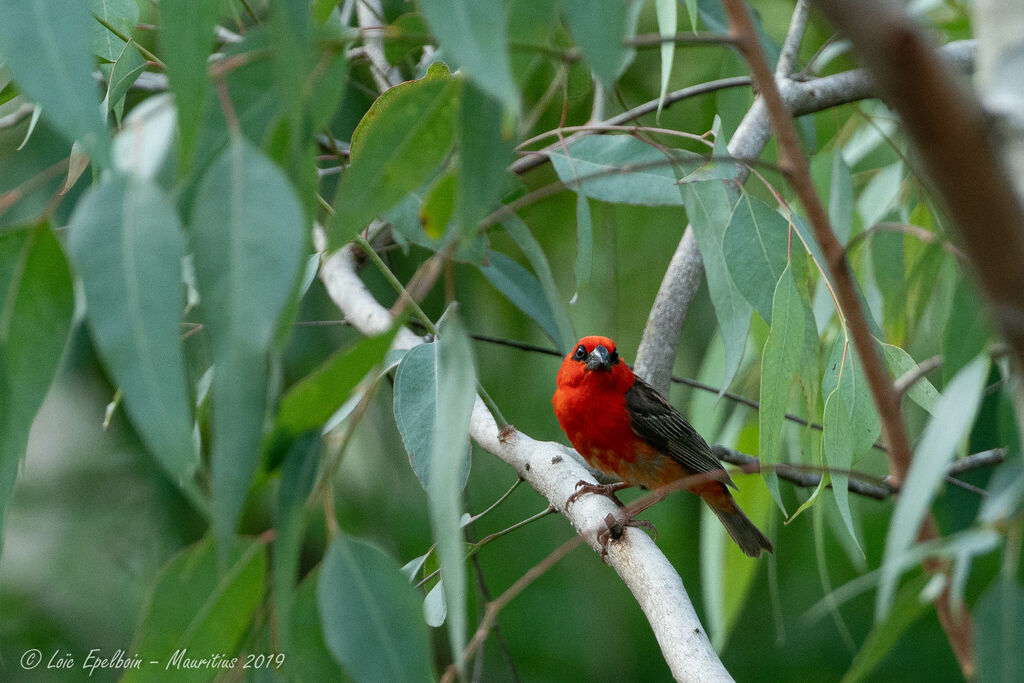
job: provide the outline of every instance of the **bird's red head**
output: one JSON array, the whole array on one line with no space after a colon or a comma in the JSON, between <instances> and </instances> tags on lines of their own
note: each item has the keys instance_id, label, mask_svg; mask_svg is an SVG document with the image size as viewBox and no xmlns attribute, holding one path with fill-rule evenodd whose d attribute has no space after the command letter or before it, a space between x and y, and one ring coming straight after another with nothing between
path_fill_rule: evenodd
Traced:
<instances>
[{"instance_id":1,"label":"bird's red head","mask_svg":"<svg viewBox=\"0 0 1024 683\"><path fill-rule=\"evenodd\" d=\"M609 386L614 386L624 391L634 383L634 376L631 370L619 357L614 341L604 336L589 336L581 338L564 359L557 377L557 383L560 388L566 388L594 382Z\"/></svg>"}]
</instances>

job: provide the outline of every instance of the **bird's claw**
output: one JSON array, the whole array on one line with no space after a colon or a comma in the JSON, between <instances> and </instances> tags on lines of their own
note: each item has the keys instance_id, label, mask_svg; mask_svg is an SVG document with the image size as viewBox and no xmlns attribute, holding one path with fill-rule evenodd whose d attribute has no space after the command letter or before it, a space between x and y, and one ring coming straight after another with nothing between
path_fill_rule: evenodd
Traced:
<instances>
[{"instance_id":1,"label":"bird's claw","mask_svg":"<svg viewBox=\"0 0 1024 683\"><path fill-rule=\"evenodd\" d=\"M614 494L618 491L631 486L624 482L617 482L609 484L598 484L580 480L575 485L575 491L566 501L565 506L566 510L570 504L574 502L581 496L587 493L596 493L610 497L620 508L624 507Z\"/></svg>"},{"instance_id":2,"label":"bird's claw","mask_svg":"<svg viewBox=\"0 0 1024 683\"><path fill-rule=\"evenodd\" d=\"M601 558L603 562L607 563L608 543L613 540L619 540L622 536L626 527L640 527L651 530L654 536L654 540L657 541L658 533L657 527L650 520L633 518L629 518L622 520L616 518L613 514L609 513L604 520L606 527L597 533L597 540L601 547Z\"/></svg>"}]
</instances>

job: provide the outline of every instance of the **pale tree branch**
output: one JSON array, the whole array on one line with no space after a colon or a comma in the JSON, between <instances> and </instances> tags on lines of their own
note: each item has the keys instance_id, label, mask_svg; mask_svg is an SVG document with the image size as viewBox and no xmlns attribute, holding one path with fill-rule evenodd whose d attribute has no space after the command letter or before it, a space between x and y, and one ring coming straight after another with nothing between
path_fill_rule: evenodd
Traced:
<instances>
[{"instance_id":1,"label":"pale tree branch","mask_svg":"<svg viewBox=\"0 0 1024 683\"><path fill-rule=\"evenodd\" d=\"M369 60L371 73L378 90L382 92L399 84L402 80L397 68L390 65L385 57L382 37L373 31L367 30L384 24L381 0L356 0L356 12L358 25L363 31L364 54Z\"/></svg>"},{"instance_id":2,"label":"pale tree branch","mask_svg":"<svg viewBox=\"0 0 1024 683\"><path fill-rule=\"evenodd\" d=\"M622 537L608 545L607 562L619 575L632 593L647 617L673 676L679 680L706 681L727 681L732 679L721 663L700 623L676 571L651 538L638 529L627 529ZM537 441L511 427L501 432L482 400L478 396L471 419L470 436L483 448L508 464L566 518L593 549L600 552L597 533L606 527L605 518L618 515L618 508L608 497L596 495L583 496L565 510L565 503L575 491L576 481L595 481L575 452L558 443ZM348 246L322 258L320 277L330 297L356 329L367 335L378 334L390 328L393 322L392 316L365 287L357 273L352 247ZM423 343L422 339L404 327L395 338L395 348L408 348ZM318 232L318 248L323 249L323 234Z\"/></svg>"}]
</instances>

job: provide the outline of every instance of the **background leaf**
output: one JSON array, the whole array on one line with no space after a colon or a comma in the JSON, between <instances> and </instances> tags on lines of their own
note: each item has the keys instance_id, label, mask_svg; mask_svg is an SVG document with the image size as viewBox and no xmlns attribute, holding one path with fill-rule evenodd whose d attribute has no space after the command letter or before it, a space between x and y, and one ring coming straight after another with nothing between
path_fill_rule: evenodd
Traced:
<instances>
[{"instance_id":1,"label":"background leaf","mask_svg":"<svg viewBox=\"0 0 1024 683\"><path fill-rule=\"evenodd\" d=\"M726 349L726 365L721 387L722 393L728 388L739 367L745 346L751 318L752 308L732 280L723 247L723 238L734 204L722 182L716 181L683 184L681 188L686 203L687 215L693 229L703 258L709 291Z\"/></svg>"},{"instance_id":2,"label":"background leaf","mask_svg":"<svg viewBox=\"0 0 1024 683\"><path fill-rule=\"evenodd\" d=\"M209 537L177 554L161 573L154 585L138 628L132 650L152 659L169 663L176 651L186 649L189 659L236 653L262 595L266 569L266 552L264 544L256 539L237 539L229 549L224 573L219 571L214 545ZM176 680L210 680L218 673L217 668L195 669L172 667L161 672L161 677ZM126 682L146 680L145 668L127 670L121 680Z\"/></svg>"},{"instance_id":3,"label":"background leaf","mask_svg":"<svg viewBox=\"0 0 1024 683\"><path fill-rule=\"evenodd\" d=\"M607 90L611 90L614 82L632 59L635 51L626 44L626 40L634 35L641 3L617 0L560 0L560 6L565 14L572 35L592 70Z\"/></svg>"},{"instance_id":4,"label":"background leaf","mask_svg":"<svg viewBox=\"0 0 1024 683\"><path fill-rule=\"evenodd\" d=\"M681 206L682 200L670 160L662 151L631 136L625 135L586 136L568 145L548 152L552 165L559 177L566 185L590 198L613 203L652 206Z\"/></svg>"},{"instance_id":5,"label":"background leaf","mask_svg":"<svg viewBox=\"0 0 1024 683\"><path fill-rule=\"evenodd\" d=\"M433 679L427 628L422 616L420 595L409 583L396 562L377 547L339 534L327 550L317 585L317 596L324 638L328 648L338 662L357 680L427 681Z\"/></svg>"},{"instance_id":6,"label":"background leaf","mask_svg":"<svg viewBox=\"0 0 1024 683\"><path fill-rule=\"evenodd\" d=\"M181 224L173 207L156 186L142 180L114 177L92 189L80 203L72 221L69 249L85 291L89 323L100 354L124 396L123 404L135 427L151 452L179 487L190 478L199 458L192 439L193 422L180 339L184 301L181 275L184 244Z\"/></svg>"},{"instance_id":7,"label":"background leaf","mask_svg":"<svg viewBox=\"0 0 1024 683\"><path fill-rule=\"evenodd\" d=\"M7 64L23 92L42 107L47 118L71 141L78 140L83 144L93 161L103 167L109 166L109 140L91 72L92 62L89 37L92 23L87 4L78 0L0 0L0 45Z\"/></svg>"},{"instance_id":8,"label":"background leaf","mask_svg":"<svg viewBox=\"0 0 1024 683\"><path fill-rule=\"evenodd\" d=\"M499 101L507 112L519 110L518 93L510 70L505 21L505 9L501 0L477 0L473 2L462 2L458 0L420 0L419 5L425 20L444 52L454 63L453 68L462 68L475 85Z\"/></svg>"},{"instance_id":9,"label":"background leaf","mask_svg":"<svg viewBox=\"0 0 1024 683\"><path fill-rule=\"evenodd\" d=\"M161 17L160 39L161 57L167 66L167 72L179 118L179 168L183 173L191 164L205 110L208 105L209 81L207 62L213 42L213 30L219 16L220 0L197 2L190 0L166 0L160 3Z\"/></svg>"},{"instance_id":10,"label":"background leaf","mask_svg":"<svg viewBox=\"0 0 1024 683\"><path fill-rule=\"evenodd\" d=\"M453 141L459 80L448 78L445 71L436 71L422 79L397 86L378 99L364 117L353 136L351 148L352 163L341 179L334 204L335 213L330 225L329 235L333 248L342 245L366 226L371 220L392 207L409 192L430 178L449 151Z\"/></svg>"},{"instance_id":11,"label":"background leaf","mask_svg":"<svg viewBox=\"0 0 1024 683\"><path fill-rule=\"evenodd\" d=\"M515 305L537 323L557 345L560 336L558 324L538 281L530 272L509 257L499 252L491 251L488 257L488 263L478 267L486 279Z\"/></svg>"},{"instance_id":12,"label":"background leaf","mask_svg":"<svg viewBox=\"0 0 1024 683\"><path fill-rule=\"evenodd\" d=\"M772 295L787 263L788 239L788 221L770 206L744 193L734 208L722 240L722 247L731 278L739 290L766 322L772 323L773 299Z\"/></svg>"},{"instance_id":13,"label":"background leaf","mask_svg":"<svg viewBox=\"0 0 1024 683\"><path fill-rule=\"evenodd\" d=\"M198 192L191 225L203 317L208 332L214 360L212 438L212 483L214 526L219 545L226 547L233 533L259 456L266 399L267 357L277 322L294 289L299 272L304 229L304 215L285 176L258 151L243 140L236 140L209 170Z\"/></svg>"},{"instance_id":14,"label":"background leaf","mask_svg":"<svg viewBox=\"0 0 1024 683\"><path fill-rule=\"evenodd\" d=\"M414 472L425 490L430 491L433 462L433 446L439 406L438 399L439 372L437 352L432 344L423 344L410 349L403 358L395 374L394 399L394 413L397 426ZM458 483L459 490L463 489L469 476L470 462L466 457L462 462Z\"/></svg>"},{"instance_id":15,"label":"background leaf","mask_svg":"<svg viewBox=\"0 0 1024 683\"><path fill-rule=\"evenodd\" d=\"M898 578L900 574L899 559L911 546L937 492L942 479L960 444L970 429L978 410L989 367L988 357L981 356L970 363L948 384L936 406L935 411L914 451L914 457L895 506L886 540L878 592L876 599L876 614L880 619L889 613Z\"/></svg>"},{"instance_id":16,"label":"background leaf","mask_svg":"<svg viewBox=\"0 0 1024 683\"><path fill-rule=\"evenodd\" d=\"M3 408L0 412L0 541L3 541L5 513L28 441L31 426L55 375L67 340L74 305L71 278L63 251L48 226L44 224L31 229L0 232L0 371L0 395Z\"/></svg>"}]
</instances>

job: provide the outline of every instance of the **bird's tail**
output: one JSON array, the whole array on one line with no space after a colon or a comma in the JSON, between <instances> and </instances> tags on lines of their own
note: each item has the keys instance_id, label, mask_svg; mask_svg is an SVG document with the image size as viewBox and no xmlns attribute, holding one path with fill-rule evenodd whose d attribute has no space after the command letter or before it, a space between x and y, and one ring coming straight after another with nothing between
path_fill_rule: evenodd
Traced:
<instances>
[{"instance_id":1,"label":"bird's tail","mask_svg":"<svg viewBox=\"0 0 1024 683\"><path fill-rule=\"evenodd\" d=\"M745 554L755 558L759 556L763 550L774 552L773 545L757 527L750 520L740 508L733 502L731 506L723 506L709 505L725 527L731 537Z\"/></svg>"}]
</instances>

